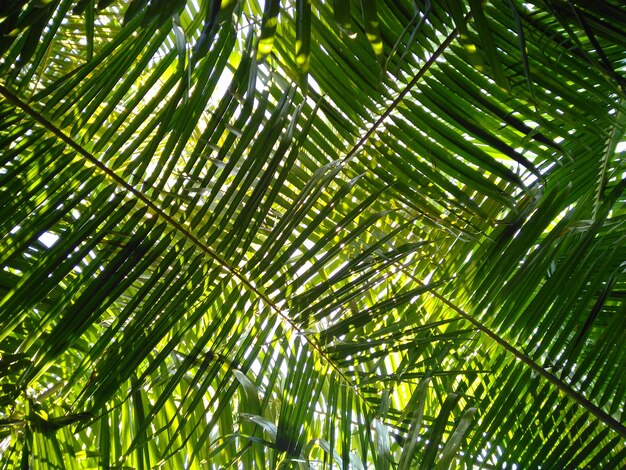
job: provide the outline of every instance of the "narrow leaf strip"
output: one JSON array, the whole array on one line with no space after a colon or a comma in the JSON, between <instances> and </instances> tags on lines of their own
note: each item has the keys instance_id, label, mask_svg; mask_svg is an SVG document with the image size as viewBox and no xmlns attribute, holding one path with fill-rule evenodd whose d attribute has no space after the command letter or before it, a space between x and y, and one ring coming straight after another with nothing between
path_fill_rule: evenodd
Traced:
<instances>
[{"instance_id":1,"label":"narrow leaf strip","mask_svg":"<svg viewBox=\"0 0 626 470\"><path fill-rule=\"evenodd\" d=\"M272 52L276 30L278 22L278 17L280 6L280 0L266 0L265 5L263 19L259 41L258 42L256 60L261 61Z\"/></svg>"}]
</instances>

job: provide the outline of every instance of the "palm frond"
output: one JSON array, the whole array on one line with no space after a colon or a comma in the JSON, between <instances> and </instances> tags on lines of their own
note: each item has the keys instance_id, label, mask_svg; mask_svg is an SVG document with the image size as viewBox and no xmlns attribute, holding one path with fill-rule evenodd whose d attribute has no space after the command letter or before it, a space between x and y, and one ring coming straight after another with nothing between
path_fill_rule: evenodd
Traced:
<instances>
[{"instance_id":1,"label":"palm frond","mask_svg":"<svg viewBox=\"0 0 626 470\"><path fill-rule=\"evenodd\" d=\"M624 174L626 10L618 1L381 2L132 1L55 0L50 2L15 1L0 7L0 447L3 468L355 468L619 468L626 463L624 310L625 274Z\"/></svg>"}]
</instances>

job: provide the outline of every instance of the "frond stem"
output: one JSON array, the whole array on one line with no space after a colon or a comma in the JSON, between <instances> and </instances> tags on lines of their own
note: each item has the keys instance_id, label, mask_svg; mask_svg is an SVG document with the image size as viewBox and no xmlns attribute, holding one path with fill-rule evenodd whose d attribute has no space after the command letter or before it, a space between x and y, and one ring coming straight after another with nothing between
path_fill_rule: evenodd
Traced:
<instances>
[{"instance_id":1,"label":"frond stem","mask_svg":"<svg viewBox=\"0 0 626 470\"><path fill-rule=\"evenodd\" d=\"M395 99L388 105L380 116L369 128L366 132L354 145L343 158L340 163L344 164L350 160L369 139L383 122L384 122L411 91L414 87L437 60L448 48L458 34L458 28L455 27L446 37L444 40L405 86ZM465 18L466 21L471 20L471 14L468 14Z\"/></svg>"},{"instance_id":2,"label":"frond stem","mask_svg":"<svg viewBox=\"0 0 626 470\"><path fill-rule=\"evenodd\" d=\"M542 377L557 387L564 393L620 435L626 438L626 427L569 385L541 366L501 336L490 329L472 316L437 292L433 289L430 293L470 323L478 330L486 335ZM402 271L419 285L424 286L425 284L410 273Z\"/></svg>"},{"instance_id":3,"label":"frond stem","mask_svg":"<svg viewBox=\"0 0 626 470\"><path fill-rule=\"evenodd\" d=\"M0 85L0 95L32 118L40 125L83 157L117 184L139 199L155 217L160 218L182 235L188 239L222 267L225 271L238 280L249 290L261 299L298 335L302 336L313 349L341 378L356 394L363 402L368 409L372 410L371 405L361 393L356 384L349 379L342 370L323 350L312 338L298 327L266 294L262 292L235 267L231 266L212 249L201 241L182 224L178 222L157 205L147 196L130 184L100 161L90 152L65 133L28 104L24 102L2 85Z\"/></svg>"}]
</instances>

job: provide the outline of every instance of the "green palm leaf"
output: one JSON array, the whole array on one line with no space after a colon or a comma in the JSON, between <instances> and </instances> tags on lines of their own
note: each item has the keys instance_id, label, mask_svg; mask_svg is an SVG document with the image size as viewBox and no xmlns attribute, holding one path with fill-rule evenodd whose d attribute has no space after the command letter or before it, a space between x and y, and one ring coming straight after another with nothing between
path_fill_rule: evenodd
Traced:
<instances>
[{"instance_id":1,"label":"green palm leaf","mask_svg":"<svg viewBox=\"0 0 626 470\"><path fill-rule=\"evenodd\" d=\"M626 11L621 2L419 1L132 1L12 1L0 7L0 458L4 468L621 468L626 464L625 306L626 276L624 171Z\"/></svg>"}]
</instances>

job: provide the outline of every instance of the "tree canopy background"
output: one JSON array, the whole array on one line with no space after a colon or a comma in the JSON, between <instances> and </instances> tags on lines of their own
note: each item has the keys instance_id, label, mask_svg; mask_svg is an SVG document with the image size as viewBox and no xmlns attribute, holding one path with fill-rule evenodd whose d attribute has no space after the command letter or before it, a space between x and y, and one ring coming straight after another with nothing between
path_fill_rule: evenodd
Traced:
<instances>
[{"instance_id":1,"label":"tree canopy background","mask_svg":"<svg viewBox=\"0 0 626 470\"><path fill-rule=\"evenodd\" d=\"M2 468L331 468L619 468L626 465L626 251L625 140L626 5L621 1L503 0L389 1L167 0L7 0L0 5L0 454Z\"/></svg>"}]
</instances>

